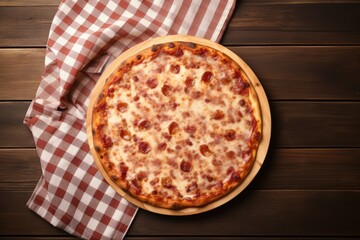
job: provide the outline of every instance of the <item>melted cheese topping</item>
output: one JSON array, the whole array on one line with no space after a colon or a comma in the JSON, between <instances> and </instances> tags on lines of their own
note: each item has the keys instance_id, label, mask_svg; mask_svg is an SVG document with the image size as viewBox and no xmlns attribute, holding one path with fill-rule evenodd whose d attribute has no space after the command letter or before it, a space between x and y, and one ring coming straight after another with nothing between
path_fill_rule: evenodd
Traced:
<instances>
[{"instance_id":1,"label":"melted cheese topping","mask_svg":"<svg viewBox=\"0 0 360 240\"><path fill-rule=\"evenodd\" d=\"M111 96L106 96L107 110L107 134L111 139L113 144L109 151L109 160L117 169L121 166L127 166L126 179L130 184L135 181L142 194L159 194L163 196L178 196L182 198L192 198L197 196L201 193L211 192L220 182L224 183L230 180L233 170L241 170L250 157L249 148L249 139L253 130L251 107L242 94L234 94L233 88L236 78L241 78L228 69L222 62L217 59L192 54L188 50L184 50L184 54L180 58L167 54L161 54L152 60L146 59L137 65L133 65L131 69L122 76L122 81L113 84L114 92ZM122 109L119 103L125 103ZM130 135L124 136L124 131Z\"/></svg>"}]
</instances>

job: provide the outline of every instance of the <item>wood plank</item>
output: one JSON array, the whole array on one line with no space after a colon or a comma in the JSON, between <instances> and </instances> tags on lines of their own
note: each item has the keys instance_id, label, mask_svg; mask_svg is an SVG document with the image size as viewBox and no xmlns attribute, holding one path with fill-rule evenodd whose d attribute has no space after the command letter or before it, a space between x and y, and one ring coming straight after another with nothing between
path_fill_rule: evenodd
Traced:
<instances>
[{"instance_id":1,"label":"wood plank","mask_svg":"<svg viewBox=\"0 0 360 240\"><path fill-rule=\"evenodd\" d=\"M285 101L283 102L274 102L270 103L273 121L272 134L272 147L282 147L359 147L360 145L360 115L360 102L354 102L291 102Z\"/></svg>"},{"instance_id":2,"label":"wood plank","mask_svg":"<svg viewBox=\"0 0 360 240\"><path fill-rule=\"evenodd\" d=\"M1 100L29 100L34 98L37 89L40 82L41 74L44 68L45 49L31 49L24 48L20 49L0 49L0 96Z\"/></svg>"},{"instance_id":3,"label":"wood plank","mask_svg":"<svg viewBox=\"0 0 360 240\"><path fill-rule=\"evenodd\" d=\"M358 44L360 37L360 16L358 13L360 9L360 4L352 3L319 3L306 2L304 3L274 3L257 5L255 1L250 4L243 4L240 0L237 4L232 18L222 40L222 44L231 45L237 44L242 45L289 45L299 44L303 45L318 44L324 45L329 44ZM0 25L0 46L4 47L15 46L19 47L24 46L44 46L46 42L50 25L57 8L55 5L23 6L19 3L20 7L4 6L0 8L0 23L5 21L9 24Z\"/></svg>"},{"instance_id":4,"label":"wood plank","mask_svg":"<svg viewBox=\"0 0 360 240\"><path fill-rule=\"evenodd\" d=\"M262 4L260 8L257 4L242 4L238 2L236 8L222 39L222 43L228 45L304 45L320 44L322 45L343 44L358 44L360 37L360 16L358 13L360 9L360 4L352 3L328 3L324 4L318 3L314 3L266 4Z\"/></svg>"},{"instance_id":5,"label":"wood plank","mask_svg":"<svg viewBox=\"0 0 360 240\"><path fill-rule=\"evenodd\" d=\"M271 149L263 166L259 173L248 188L254 190L293 189L300 190L314 190L318 189L335 190L359 190L360 182L359 174L360 172L360 162L358 156L360 156L360 148L328 149L315 149L311 148L299 149ZM26 191L34 189L38 181L41 174L40 161L35 149L0 149L0 157L1 161L0 170L0 191Z\"/></svg>"},{"instance_id":6,"label":"wood plank","mask_svg":"<svg viewBox=\"0 0 360 240\"><path fill-rule=\"evenodd\" d=\"M343 102L281 101L275 101L270 103L273 122L271 146L276 148L283 147L303 148L308 147L353 147L355 148L360 147L360 132L360 102ZM5 114L0 115L0 147L34 147L34 142L31 133L22 122L30 102L0 102L0 112Z\"/></svg>"},{"instance_id":7,"label":"wood plank","mask_svg":"<svg viewBox=\"0 0 360 240\"><path fill-rule=\"evenodd\" d=\"M142 236L175 236L180 237L185 235L196 236L204 236L208 235L215 236L267 236L271 237L284 236L296 236L300 237L313 236L337 236L360 237L360 232L357 221L359 211L360 191L277 191L246 191L224 206L206 213L184 217L172 217L159 215L141 210L139 211L130 228L127 236L131 237ZM14 235L61 236L67 234L53 227L26 208L25 204L30 196L30 192L1 192L0 197L0 204L1 208L0 215L0 235Z\"/></svg>"},{"instance_id":8,"label":"wood plank","mask_svg":"<svg viewBox=\"0 0 360 240\"><path fill-rule=\"evenodd\" d=\"M360 68L360 47L231 47L230 49L242 58L253 70L258 77L264 87L269 99L275 100L360 100L360 89L359 78L357 73Z\"/></svg>"},{"instance_id":9,"label":"wood plank","mask_svg":"<svg viewBox=\"0 0 360 240\"><path fill-rule=\"evenodd\" d=\"M44 6L44 5L49 6L58 6L60 2L60 0L30 0L32 1L26 0L0 0L0 7L5 6Z\"/></svg>"},{"instance_id":10,"label":"wood plank","mask_svg":"<svg viewBox=\"0 0 360 240\"><path fill-rule=\"evenodd\" d=\"M45 46L49 32L50 27L51 23L56 11L57 6L28 6L24 7L0 7L0 22L5 23L0 25L0 46L3 47L30 46Z\"/></svg>"},{"instance_id":11,"label":"wood plank","mask_svg":"<svg viewBox=\"0 0 360 240\"><path fill-rule=\"evenodd\" d=\"M0 102L0 137L1 135L0 142L0 147L34 147L34 141L31 133L29 129L23 124L23 120L26 112L29 106L29 102Z\"/></svg>"},{"instance_id":12,"label":"wood plank","mask_svg":"<svg viewBox=\"0 0 360 240\"><path fill-rule=\"evenodd\" d=\"M270 100L360 100L360 87L358 79L358 70L360 67L360 46L348 47L338 47L230 47L230 49L246 61L256 74L262 83ZM0 49L0 96L1 100L31 100L34 96L39 83L44 64L45 50L33 48L23 48L19 49Z\"/></svg>"},{"instance_id":13,"label":"wood plank","mask_svg":"<svg viewBox=\"0 0 360 240\"><path fill-rule=\"evenodd\" d=\"M238 240L240 236L195 236L181 236L180 237L176 236L149 236L151 237L145 236L126 236L126 240L185 240L189 239L194 240ZM69 236L44 236L46 237L38 236L11 236L1 237L0 235L0 240L77 240L80 239L75 237ZM296 237L298 236L290 237L286 236L286 237L280 236L282 237L252 236L242 236L240 240L300 240L329 240L329 237ZM331 236L331 240L355 239L355 237L335 237Z\"/></svg>"}]
</instances>

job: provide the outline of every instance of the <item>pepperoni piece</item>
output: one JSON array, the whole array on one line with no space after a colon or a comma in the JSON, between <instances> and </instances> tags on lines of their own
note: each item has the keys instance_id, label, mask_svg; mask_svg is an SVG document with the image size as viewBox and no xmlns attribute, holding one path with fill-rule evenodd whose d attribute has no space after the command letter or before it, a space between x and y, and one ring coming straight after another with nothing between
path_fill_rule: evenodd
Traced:
<instances>
[{"instance_id":1,"label":"pepperoni piece","mask_svg":"<svg viewBox=\"0 0 360 240\"><path fill-rule=\"evenodd\" d=\"M235 140L236 138L236 134L235 130L231 129L227 129L229 130L226 130L224 136L226 139L226 140L231 141Z\"/></svg>"},{"instance_id":2,"label":"pepperoni piece","mask_svg":"<svg viewBox=\"0 0 360 240\"><path fill-rule=\"evenodd\" d=\"M193 86L195 82L193 78L189 77L188 76L185 80L185 83L186 87L192 87Z\"/></svg>"},{"instance_id":3,"label":"pepperoni piece","mask_svg":"<svg viewBox=\"0 0 360 240\"><path fill-rule=\"evenodd\" d=\"M174 54L174 56L179 57L183 55L183 52L181 48L179 47L178 47Z\"/></svg>"},{"instance_id":4,"label":"pepperoni piece","mask_svg":"<svg viewBox=\"0 0 360 240\"><path fill-rule=\"evenodd\" d=\"M163 95L168 96L170 96L171 92L171 87L168 85L164 85L161 90L163 94Z\"/></svg>"},{"instance_id":5,"label":"pepperoni piece","mask_svg":"<svg viewBox=\"0 0 360 240\"><path fill-rule=\"evenodd\" d=\"M207 72L204 72L201 78L201 80L205 83L209 83L213 77L213 73L209 71L205 71Z\"/></svg>"},{"instance_id":6,"label":"pepperoni piece","mask_svg":"<svg viewBox=\"0 0 360 240\"><path fill-rule=\"evenodd\" d=\"M179 126L176 122L172 122L169 126L168 128L169 134L173 135L173 134L177 133L180 129L179 130Z\"/></svg>"},{"instance_id":7,"label":"pepperoni piece","mask_svg":"<svg viewBox=\"0 0 360 240\"><path fill-rule=\"evenodd\" d=\"M180 66L177 64L173 65L171 65L170 68L170 72L174 73L175 74L179 73L180 71Z\"/></svg>"},{"instance_id":8,"label":"pepperoni piece","mask_svg":"<svg viewBox=\"0 0 360 240\"><path fill-rule=\"evenodd\" d=\"M194 125L187 125L184 129L184 131L190 134L194 134L196 131L196 126Z\"/></svg>"},{"instance_id":9,"label":"pepperoni piece","mask_svg":"<svg viewBox=\"0 0 360 240\"><path fill-rule=\"evenodd\" d=\"M212 119L219 120L223 119L225 115L223 111L219 110L216 110L216 111L212 113L211 118Z\"/></svg>"},{"instance_id":10,"label":"pepperoni piece","mask_svg":"<svg viewBox=\"0 0 360 240\"><path fill-rule=\"evenodd\" d=\"M120 132L120 136L123 140L130 141L131 139L131 133L127 130L121 129Z\"/></svg>"},{"instance_id":11,"label":"pepperoni piece","mask_svg":"<svg viewBox=\"0 0 360 240\"><path fill-rule=\"evenodd\" d=\"M111 137L107 136L103 136L100 140L101 140L101 144L102 143L104 148L109 148L113 146L113 143Z\"/></svg>"},{"instance_id":12,"label":"pepperoni piece","mask_svg":"<svg viewBox=\"0 0 360 240\"><path fill-rule=\"evenodd\" d=\"M159 151L163 151L167 148L167 144L164 142L162 143L160 143L157 148Z\"/></svg>"},{"instance_id":13,"label":"pepperoni piece","mask_svg":"<svg viewBox=\"0 0 360 240\"><path fill-rule=\"evenodd\" d=\"M185 172L190 172L192 168L192 165L190 161L182 160L181 164L180 165L180 169Z\"/></svg>"},{"instance_id":14,"label":"pepperoni piece","mask_svg":"<svg viewBox=\"0 0 360 240\"><path fill-rule=\"evenodd\" d=\"M148 174L146 172L142 171L141 170L138 174L137 172L136 179L139 181L141 181L147 178Z\"/></svg>"},{"instance_id":15,"label":"pepperoni piece","mask_svg":"<svg viewBox=\"0 0 360 240\"><path fill-rule=\"evenodd\" d=\"M171 188L172 186L172 181L170 177L164 177L166 178L162 178L161 182L164 187L167 188Z\"/></svg>"},{"instance_id":16,"label":"pepperoni piece","mask_svg":"<svg viewBox=\"0 0 360 240\"><path fill-rule=\"evenodd\" d=\"M195 99L197 99L201 97L202 96L202 92L200 91L195 91L193 92L192 92L191 96Z\"/></svg>"},{"instance_id":17,"label":"pepperoni piece","mask_svg":"<svg viewBox=\"0 0 360 240\"><path fill-rule=\"evenodd\" d=\"M248 82L246 82L242 81L241 77L240 79L236 79L234 86L231 87L231 89L235 94L239 94L240 95L246 92L244 91L250 86Z\"/></svg>"},{"instance_id":18,"label":"pepperoni piece","mask_svg":"<svg viewBox=\"0 0 360 240\"><path fill-rule=\"evenodd\" d=\"M236 155L234 151L228 151L227 153L226 151L226 156L230 159L234 159Z\"/></svg>"},{"instance_id":19,"label":"pepperoni piece","mask_svg":"<svg viewBox=\"0 0 360 240\"><path fill-rule=\"evenodd\" d=\"M127 175L128 168L124 163L120 163L120 168L119 166L120 170L120 178L123 180L125 180Z\"/></svg>"},{"instance_id":20,"label":"pepperoni piece","mask_svg":"<svg viewBox=\"0 0 360 240\"><path fill-rule=\"evenodd\" d=\"M119 112L123 113L127 111L128 109L128 104L124 102L119 102L116 107Z\"/></svg>"},{"instance_id":21,"label":"pepperoni piece","mask_svg":"<svg viewBox=\"0 0 360 240\"><path fill-rule=\"evenodd\" d=\"M141 130L147 130L151 128L151 125L149 121L147 120L143 120L138 124L138 128Z\"/></svg>"},{"instance_id":22,"label":"pepperoni piece","mask_svg":"<svg viewBox=\"0 0 360 240\"><path fill-rule=\"evenodd\" d=\"M200 145L200 148L199 148L202 155L206 157L210 156L211 154L212 156L212 153L209 148L208 145L202 144L204 145Z\"/></svg>"},{"instance_id":23,"label":"pepperoni piece","mask_svg":"<svg viewBox=\"0 0 360 240\"><path fill-rule=\"evenodd\" d=\"M140 152L144 154L146 154L151 151L151 149L150 145L146 142L139 142L138 147L139 152Z\"/></svg>"},{"instance_id":24,"label":"pepperoni piece","mask_svg":"<svg viewBox=\"0 0 360 240\"><path fill-rule=\"evenodd\" d=\"M187 145L192 146L194 144L188 139L186 139L185 142Z\"/></svg>"},{"instance_id":25,"label":"pepperoni piece","mask_svg":"<svg viewBox=\"0 0 360 240\"><path fill-rule=\"evenodd\" d=\"M148 79L146 82L147 86L153 89L157 87L158 83L158 80L155 78L150 78L152 79Z\"/></svg>"}]
</instances>

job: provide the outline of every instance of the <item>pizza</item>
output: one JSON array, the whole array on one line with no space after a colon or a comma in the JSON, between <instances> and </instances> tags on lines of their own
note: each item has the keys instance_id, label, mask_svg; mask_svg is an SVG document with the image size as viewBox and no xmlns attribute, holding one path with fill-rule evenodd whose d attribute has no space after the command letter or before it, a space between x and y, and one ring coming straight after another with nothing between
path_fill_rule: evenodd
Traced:
<instances>
[{"instance_id":1,"label":"pizza","mask_svg":"<svg viewBox=\"0 0 360 240\"><path fill-rule=\"evenodd\" d=\"M118 187L138 201L162 208L171 209L178 209L190 207L201 207L225 196L242 183L253 166L262 136L262 121L260 107L254 87L242 68L237 63L224 53L211 47L197 43L181 41L172 41L151 46L124 60L106 80L97 96L93 107L91 123L93 146L105 172Z\"/></svg>"}]
</instances>

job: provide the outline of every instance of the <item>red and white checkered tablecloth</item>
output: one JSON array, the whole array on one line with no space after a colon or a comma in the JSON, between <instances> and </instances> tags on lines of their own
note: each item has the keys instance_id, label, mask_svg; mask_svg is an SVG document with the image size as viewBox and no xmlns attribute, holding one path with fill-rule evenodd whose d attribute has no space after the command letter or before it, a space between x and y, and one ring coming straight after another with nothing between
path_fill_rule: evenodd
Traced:
<instances>
[{"instance_id":1,"label":"red and white checkered tablecloth","mask_svg":"<svg viewBox=\"0 0 360 240\"><path fill-rule=\"evenodd\" d=\"M126 49L149 38L163 35L186 34L219 41L234 8L235 0L207 0L197 1L186 0L128 1L66 0L61 2L51 25L46 51L45 66L37 93L26 114L24 122L32 132L41 164L42 174L37 186L27 204L27 206L53 225L74 235L86 239L123 239L137 211L136 207L121 197L108 185L99 172L89 151L85 125L86 112L90 93L102 71L107 65Z\"/></svg>"}]
</instances>

